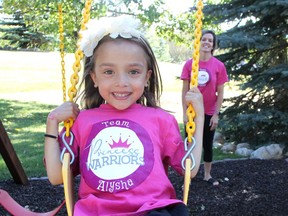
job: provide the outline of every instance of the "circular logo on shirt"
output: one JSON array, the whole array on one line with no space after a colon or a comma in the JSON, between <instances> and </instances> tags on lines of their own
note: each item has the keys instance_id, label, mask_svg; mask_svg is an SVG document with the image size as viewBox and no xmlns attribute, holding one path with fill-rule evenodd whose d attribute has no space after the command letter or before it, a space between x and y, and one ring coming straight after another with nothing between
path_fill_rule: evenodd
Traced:
<instances>
[{"instance_id":1,"label":"circular logo on shirt","mask_svg":"<svg viewBox=\"0 0 288 216\"><path fill-rule=\"evenodd\" d=\"M210 78L210 76L208 72L204 70L202 70L200 69L198 73L198 84L201 85L205 85L209 82Z\"/></svg>"},{"instance_id":2,"label":"circular logo on shirt","mask_svg":"<svg viewBox=\"0 0 288 216\"><path fill-rule=\"evenodd\" d=\"M81 171L86 183L92 188L104 192L114 193L134 188L144 181L150 173L154 164L153 149L153 144L147 132L138 124L129 120L111 120L98 123L93 126L81 160Z\"/></svg>"}]
</instances>

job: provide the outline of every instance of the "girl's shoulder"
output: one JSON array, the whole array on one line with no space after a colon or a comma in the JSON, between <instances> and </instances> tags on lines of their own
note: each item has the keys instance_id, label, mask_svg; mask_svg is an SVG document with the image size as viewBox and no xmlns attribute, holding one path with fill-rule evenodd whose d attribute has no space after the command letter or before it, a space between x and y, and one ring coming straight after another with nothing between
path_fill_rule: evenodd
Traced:
<instances>
[{"instance_id":1,"label":"girl's shoulder","mask_svg":"<svg viewBox=\"0 0 288 216\"><path fill-rule=\"evenodd\" d=\"M194 61L192 60L194 59L190 58L189 59L185 61L185 65L190 64Z\"/></svg>"},{"instance_id":2,"label":"girl's shoulder","mask_svg":"<svg viewBox=\"0 0 288 216\"><path fill-rule=\"evenodd\" d=\"M96 115L99 115L98 108L95 108L91 109L82 109L79 113L76 120L82 120L88 118L90 118Z\"/></svg>"},{"instance_id":3,"label":"girl's shoulder","mask_svg":"<svg viewBox=\"0 0 288 216\"><path fill-rule=\"evenodd\" d=\"M164 108L158 107L146 107L148 113L152 114L154 117L159 118L163 118L168 120L169 122L173 117L174 119L174 116L171 111L163 109Z\"/></svg>"},{"instance_id":4,"label":"girl's shoulder","mask_svg":"<svg viewBox=\"0 0 288 216\"><path fill-rule=\"evenodd\" d=\"M120 117L127 116L134 116L132 117L139 116L143 116L156 119L162 118L160 119L166 119L170 120L174 117L171 112L160 107L150 107L143 105L139 104L135 104L126 110L119 110L113 109L109 106L103 106L99 108L88 109L86 110L81 110L77 118L77 120L84 120L95 116L96 117L105 113L107 115L112 114L110 115L117 116L122 116Z\"/></svg>"}]
</instances>

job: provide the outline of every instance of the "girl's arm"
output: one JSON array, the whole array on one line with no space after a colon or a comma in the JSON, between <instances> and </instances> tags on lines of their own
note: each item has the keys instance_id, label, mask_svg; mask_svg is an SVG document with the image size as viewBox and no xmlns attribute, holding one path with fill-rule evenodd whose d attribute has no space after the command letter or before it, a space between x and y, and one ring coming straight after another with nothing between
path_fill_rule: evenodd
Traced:
<instances>
[{"instance_id":1,"label":"girl's arm","mask_svg":"<svg viewBox=\"0 0 288 216\"><path fill-rule=\"evenodd\" d=\"M203 133L204 121L204 110L203 97L201 93L197 87L192 87L187 93L185 97L186 105L187 106L191 103L196 114L194 120L196 126L195 127L195 131L193 136L196 142L196 146L194 148L192 152L193 155L195 160L195 164L196 164L194 168L191 172L191 178L194 178L199 170L202 152Z\"/></svg>"},{"instance_id":2,"label":"girl's arm","mask_svg":"<svg viewBox=\"0 0 288 216\"><path fill-rule=\"evenodd\" d=\"M62 164L60 160L60 153L61 155L59 144L57 139L49 137L45 137L45 141L44 154L45 161L47 174L49 181L54 185L61 184L63 183L62 174ZM47 120L46 129L46 134L58 137L59 129L59 123L71 118L75 120L79 113L79 109L77 104L72 102L65 102L60 106L55 109L49 113Z\"/></svg>"}]
</instances>

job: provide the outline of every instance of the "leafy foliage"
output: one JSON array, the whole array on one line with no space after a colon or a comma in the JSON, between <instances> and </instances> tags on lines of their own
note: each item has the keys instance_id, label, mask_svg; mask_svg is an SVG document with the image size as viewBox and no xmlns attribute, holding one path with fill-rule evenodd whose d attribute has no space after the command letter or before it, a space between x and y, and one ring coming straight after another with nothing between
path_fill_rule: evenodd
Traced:
<instances>
[{"instance_id":1,"label":"leafy foliage","mask_svg":"<svg viewBox=\"0 0 288 216\"><path fill-rule=\"evenodd\" d=\"M288 14L288 2L283 0L267 1L249 0L245 1L239 0L230 0L225 3L216 5L210 5L206 7L204 13L209 15L209 19L214 20L214 24L226 23L230 22L231 28L219 35L219 47L226 52L218 56L225 64L229 73L230 78L240 82L240 88L244 93L227 101L230 105L226 107L223 117L222 124L222 131L229 140L236 141L249 141L256 145L260 143L277 142L286 144L288 146L287 138L288 124L288 96L287 92L288 86L288 61L287 57L288 45L288 30L287 26Z\"/></svg>"},{"instance_id":2,"label":"leafy foliage","mask_svg":"<svg viewBox=\"0 0 288 216\"><path fill-rule=\"evenodd\" d=\"M272 1L266 0L209 0L204 7L204 11L203 29L213 29L218 35L218 46L220 51L217 57L225 63L231 81L237 82L241 91L241 95L233 97L225 101L226 106L220 122L220 128L227 140L239 142L243 141L247 141L254 145L272 142L284 143L288 146L287 136L288 126L288 111L287 107L288 103L287 84L288 78L287 74L288 68L287 52L288 44L288 2L285 0L276 0ZM181 14L176 17L166 11L163 15L166 19L167 23L160 23L157 27L158 33L168 39L173 40L180 44L184 44L191 49L194 35L194 17L196 10L192 7L189 13L185 13Z\"/></svg>"},{"instance_id":3,"label":"leafy foliage","mask_svg":"<svg viewBox=\"0 0 288 216\"><path fill-rule=\"evenodd\" d=\"M64 38L65 48L67 52L73 52L75 51L78 38L78 30L79 32L82 16L82 11L85 6L85 1L83 0L78 1L74 0L51 1L47 0L37 0L33 1L25 0L4 0L3 2L4 14L13 15L16 13L20 13L23 18L23 22L35 33L47 36L52 39L48 43L40 44L42 49L49 50L53 50L58 47L59 39L58 3L62 2L63 19L65 32ZM124 14L131 14L137 16L142 21L143 25L150 26L153 22L157 22L162 12L161 6L164 2L161 0L157 0L152 4L146 5L140 0L123 0L119 1L103 0L98 1L93 1L91 8L91 17L95 18L105 16L112 16Z\"/></svg>"}]
</instances>

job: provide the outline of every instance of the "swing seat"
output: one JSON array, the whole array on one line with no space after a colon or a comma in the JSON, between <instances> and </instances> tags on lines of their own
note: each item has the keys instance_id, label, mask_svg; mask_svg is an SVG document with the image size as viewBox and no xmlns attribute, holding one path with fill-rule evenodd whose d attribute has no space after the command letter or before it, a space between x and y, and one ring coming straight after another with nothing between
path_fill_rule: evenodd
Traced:
<instances>
[{"instance_id":1,"label":"swing seat","mask_svg":"<svg viewBox=\"0 0 288 216\"><path fill-rule=\"evenodd\" d=\"M33 212L25 208L20 205L4 190L0 189L0 206L1 206L12 215L17 216L24 216L22 215L29 216L53 216L57 214L65 203L65 200L56 208L53 210L52 211L43 213Z\"/></svg>"}]
</instances>

